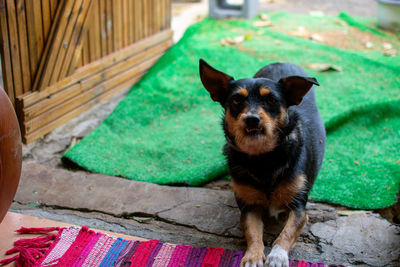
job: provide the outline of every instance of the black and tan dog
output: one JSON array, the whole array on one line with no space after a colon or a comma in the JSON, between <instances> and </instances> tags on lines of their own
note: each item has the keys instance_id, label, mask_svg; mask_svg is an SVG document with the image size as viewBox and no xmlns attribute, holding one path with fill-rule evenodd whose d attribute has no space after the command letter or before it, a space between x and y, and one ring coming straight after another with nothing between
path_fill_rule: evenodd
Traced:
<instances>
[{"instance_id":1,"label":"black and tan dog","mask_svg":"<svg viewBox=\"0 0 400 267\"><path fill-rule=\"evenodd\" d=\"M236 199L241 212L241 220L247 243L247 249L240 266L263 266L264 262L268 266L288 266L288 253L296 241L308 219L305 208L309 192L322 164L326 138L324 126L316 105L313 85L319 85L314 78L308 78L306 73L298 66L288 63L271 64L258 71L253 78L235 80L230 76L213 68L204 61L200 60L200 79L213 100L219 102L225 110L223 126L227 143L224 150L227 158ZM263 215L278 217L282 213L286 213L287 220L282 231L276 240L269 255L265 258L263 239Z\"/></svg>"}]
</instances>

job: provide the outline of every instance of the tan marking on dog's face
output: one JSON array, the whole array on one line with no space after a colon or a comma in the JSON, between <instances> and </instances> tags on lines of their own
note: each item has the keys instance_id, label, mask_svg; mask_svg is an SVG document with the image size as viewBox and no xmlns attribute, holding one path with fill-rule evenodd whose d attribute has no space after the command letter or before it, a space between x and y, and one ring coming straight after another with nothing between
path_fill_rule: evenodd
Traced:
<instances>
[{"instance_id":1,"label":"tan marking on dog's face","mask_svg":"<svg viewBox=\"0 0 400 267\"><path fill-rule=\"evenodd\" d=\"M289 182L278 185L278 186L272 193L270 198L271 204L270 203L270 208L272 211L277 210L283 210L287 209L289 203L291 203L296 195L302 190L305 188L306 182L306 177L303 175L298 175L294 180Z\"/></svg>"},{"instance_id":2,"label":"tan marking on dog's face","mask_svg":"<svg viewBox=\"0 0 400 267\"><path fill-rule=\"evenodd\" d=\"M268 88L262 87L259 89L259 92L261 96L265 96L269 94L270 94L270 90Z\"/></svg>"},{"instance_id":3,"label":"tan marking on dog's face","mask_svg":"<svg viewBox=\"0 0 400 267\"><path fill-rule=\"evenodd\" d=\"M276 145L277 141L277 136L275 133L275 123L260 107L258 113L261 119L261 124L265 131L265 135L251 136L247 136L245 133L245 118L248 111L247 107L238 115L237 120L233 117L228 109L225 114L225 120L229 133L234 137L237 147L242 151L248 154L253 155L257 155L268 152L274 149Z\"/></svg>"},{"instance_id":4,"label":"tan marking on dog's face","mask_svg":"<svg viewBox=\"0 0 400 267\"><path fill-rule=\"evenodd\" d=\"M282 128L286 125L286 121L287 113L285 108L283 107L280 108L281 112L277 118L277 126L281 128Z\"/></svg>"},{"instance_id":5,"label":"tan marking on dog's face","mask_svg":"<svg viewBox=\"0 0 400 267\"><path fill-rule=\"evenodd\" d=\"M249 108L247 107L235 118L233 117L228 109L226 110L225 119L229 133L234 137L237 147L242 151L250 155L258 155L272 151L277 145L279 133L279 128L283 128L285 126L287 113L285 108L280 108L281 112L277 117L273 118L261 107L258 107L256 114L260 117L261 121L260 125L263 129L264 133L259 135L251 136L245 134L245 129L246 125L245 120L248 114ZM243 92L241 94L248 94L247 90L242 88Z\"/></svg>"},{"instance_id":6,"label":"tan marking on dog's face","mask_svg":"<svg viewBox=\"0 0 400 267\"><path fill-rule=\"evenodd\" d=\"M265 194L251 186L244 185L236 183L237 182L232 181L232 185L236 196L249 205L256 205L267 206L269 202Z\"/></svg>"},{"instance_id":7,"label":"tan marking on dog's face","mask_svg":"<svg viewBox=\"0 0 400 267\"><path fill-rule=\"evenodd\" d=\"M244 135L244 131L243 118L248 111L248 110L247 106L239 115L237 119L233 117L228 109L225 114L225 120L226 124L228 127L227 128L230 134L235 137L235 141L236 143L241 140L242 136Z\"/></svg>"},{"instance_id":8,"label":"tan marking on dog's face","mask_svg":"<svg viewBox=\"0 0 400 267\"><path fill-rule=\"evenodd\" d=\"M288 252L293 246L301 233L304 226L307 222L308 221L308 217L305 212L305 211L298 212L297 214L293 211L292 210L289 214L288 219L286 223L284 228L276 240L275 239L274 245L278 245Z\"/></svg>"},{"instance_id":9,"label":"tan marking on dog's face","mask_svg":"<svg viewBox=\"0 0 400 267\"><path fill-rule=\"evenodd\" d=\"M238 94L244 97L248 97L249 93L247 89L243 88L241 88L237 91L237 95Z\"/></svg>"},{"instance_id":10,"label":"tan marking on dog's face","mask_svg":"<svg viewBox=\"0 0 400 267\"><path fill-rule=\"evenodd\" d=\"M259 262L263 263L266 259L264 254L263 231L263 223L262 218L260 214L255 212L250 212L245 215L242 222L242 225L246 240L247 244L247 248L244 256L241 261L241 266L243 266L247 263L251 265L252 264L258 264Z\"/></svg>"}]
</instances>

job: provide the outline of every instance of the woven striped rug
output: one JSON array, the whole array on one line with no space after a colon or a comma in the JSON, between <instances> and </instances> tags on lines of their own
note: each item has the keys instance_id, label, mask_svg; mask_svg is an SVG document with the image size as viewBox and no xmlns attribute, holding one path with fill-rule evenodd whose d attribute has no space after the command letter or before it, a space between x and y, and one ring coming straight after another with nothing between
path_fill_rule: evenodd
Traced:
<instances>
[{"instance_id":1,"label":"woven striped rug","mask_svg":"<svg viewBox=\"0 0 400 267\"><path fill-rule=\"evenodd\" d=\"M19 240L14 243L14 248L7 251L8 255L18 253L18 254L8 259L1 261L0 265L5 265L15 261L17 267L20 266L28 267L33 266L72 266L76 267L81 266L99 266L103 267L110 266L163 267L161 266L172 267L184 266L193 267L206 267L219 266L223 267L240 266L240 262L243 256L244 252L211 247L194 247L187 245L177 245L161 242L157 240L145 241L143 242L126 240L90 230L86 227L79 228L73 227L63 228L54 227L50 228L21 228L15 232L25 234L27 233L44 234L36 238ZM314 267L327 266L321 263L313 263L302 261L290 261L290 267L306 267L310 266Z\"/></svg>"}]
</instances>

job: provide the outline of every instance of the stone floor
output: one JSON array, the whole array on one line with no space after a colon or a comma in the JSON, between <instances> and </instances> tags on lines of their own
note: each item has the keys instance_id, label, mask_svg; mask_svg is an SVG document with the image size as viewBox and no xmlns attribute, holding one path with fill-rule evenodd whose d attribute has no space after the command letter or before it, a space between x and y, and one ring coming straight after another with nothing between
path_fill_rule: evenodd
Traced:
<instances>
[{"instance_id":1,"label":"stone floor","mask_svg":"<svg viewBox=\"0 0 400 267\"><path fill-rule=\"evenodd\" d=\"M36 142L23 147L23 167L20 185L14 202L11 207L12 211L48 219L152 239L158 239L165 242L182 243L198 246L213 246L236 249L245 249L245 244L239 224L239 212L228 186L223 182L215 183L202 188L196 188L161 186L90 173L80 170L68 170L60 163L60 157L68 147L94 129L113 109L126 93L128 89L106 102L99 105L67 123ZM320 261L331 264L342 264L356 266L400 266L400 227L383 218L379 212L352 210L320 203L309 203L307 207L310 220L290 255L291 258L313 261ZM274 11L279 10L306 13L313 10L320 10L328 14L337 14L341 9L358 16L374 16L376 12L376 3L372 0L301 0L297 1L283 0L261 1L261 9ZM177 33L173 39L178 40L188 24L197 20L207 12L206 1L193 4L175 4L172 26ZM265 239L267 252L280 227L275 221L266 227Z\"/></svg>"}]
</instances>

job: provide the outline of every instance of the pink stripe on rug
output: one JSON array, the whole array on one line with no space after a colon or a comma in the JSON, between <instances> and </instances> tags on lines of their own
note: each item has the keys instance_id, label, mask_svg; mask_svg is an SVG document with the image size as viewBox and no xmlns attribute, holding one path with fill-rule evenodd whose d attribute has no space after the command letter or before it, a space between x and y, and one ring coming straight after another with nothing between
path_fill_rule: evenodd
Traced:
<instances>
[{"instance_id":1,"label":"pink stripe on rug","mask_svg":"<svg viewBox=\"0 0 400 267\"><path fill-rule=\"evenodd\" d=\"M158 241L156 245L151 253L147 262L146 263L145 267L152 267L155 260L156 255L158 254L163 244L162 242Z\"/></svg>"},{"instance_id":2,"label":"pink stripe on rug","mask_svg":"<svg viewBox=\"0 0 400 267\"><path fill-rule=\"evenodd\" d=\"M96 234L87 245L84 249L81 254L71 267L79 267L83 264L94 246L95 246L99 239L103 234L99 232L100 233L96 233Z\"/></svg>"},{"instance_id":3,"label":"pink stripe on rug","mask_svg":"<svg viewBox=\"0 0 400 267\"><path fill-rule=\"evenodd\" d=\"M113 243L115 242L116 238L111 237L107 235L102 235L97 242L95 246L94 246L82 265L83 266L93 267L96 266L100 265L102 259L104 258L105 254L103 253L104 249L108 247L107 252ZM99 260L99 259L102 254L104 254L100 261Z\"/></svg>"},{"instance_id":4,"label":"pink stripe on rug","mask_svg":"<svg viewBox=\"0 0 400 267\"><path fill-rule=\"evenodd\" d=\"M84 249L93 237L95 234L95 232L91 230L84 226L81 230L73 243L73 244L59 260L58 263L59 266L72 266L81 254Z\"/></svg>"},{"instance_id":5,"label":"pink stripe on rug","mask_svg":"<svg viewBox=\"0 0 400 267\"><path fill-rule=\"evenodd\" d=\"M152 241L147 241L142 243L138 248L134 255L132 256L130 260L133 263L129 266L132 267L141 267L145 266L152 251L158 242L158 240L150 240Z\"/></svg>"},{"instance_id":6,"label":"pink stripe on rug","mask_svg":"<svg viewBox=\"0 0 400 267\"><path fill-rule=\"evenodd\" d=\"M155 260L152 267L163 267L167 266L171 259L171 257L175 249L176 245L170 244L164 244L161 248L159 252L155 258Z\"/></svg>"},{"instance_id":7,"label":"pink stripe on rug","mask_svg":"<svg viewBox=\"0 0 400 267\"><path fill-rule=\"evenodd\" d=\"M100 266L101 264L101 263L111 248L117 240L118 238L106 235L108 236L106 243L103 248L98 255L95 262L94 262L93 266Z\"/></svg>"},{"instance_id":8,"label":"pink stripe on rug","mask_svg":"<svg viewBox=\"0 0 400 267\"><path fill-rule=\"evenodd\" d=\"M185 263L190 250L192 247L188 245L177 245L175 250L174 251L170 261L167 267L170 267L183 266Z\"/></svg>"},{"instance_id":9,"label":"pink stripe on rug","mask_svg":"<svg viewBox=\"0 0 400 267\"><path fill-rule=\"evenodd\" d=\"M297 263L297 267L306 267L310 265L306 262L302 260Z\"/></svg>"},{"instance_id":10,"label":"pink stripe on rug","mask_svg":"<svg viewBox=\"0 0 400 267\"><path fill-rule=\"evenodd\" d=\"M201 267L209 267L218 266L222 256L224 252L224 249L220 248L209 247L205 256L202 263Z\"/></svg>"},{"instance_id":11,"label":"pink stripe on rug","mask_svg":"<svg viewBox=\"0 0 400 267\"><path fill-rule=\"evenodd\" d=\"M69 228L65 228L62 232L59 241L54 247L49 254L48 254L40 265L41 266L48 266L55 265L59 262L58 261L64 254L75 240L80 230L79 228L71 227Z\"/></svg>"}]
</instances>

